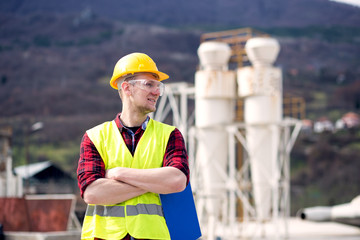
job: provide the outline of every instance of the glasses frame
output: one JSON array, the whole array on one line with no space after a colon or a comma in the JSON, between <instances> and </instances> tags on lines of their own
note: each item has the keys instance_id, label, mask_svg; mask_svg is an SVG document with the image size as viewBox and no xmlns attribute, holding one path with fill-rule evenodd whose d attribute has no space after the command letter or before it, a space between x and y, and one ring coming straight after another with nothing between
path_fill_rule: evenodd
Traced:
<instances>
[{"instance_id":1,"label":"glasses frame","mask_svg":"<svg viewBox=\"0 0 360 240\"><path fill-rule=\"evenodd\" d=\"M161 96L163 95L165 91L165 87L164 83L161 82L156 80L146 79L135 79L131 80L127 80L128 83L134 86L136 86L143 90L145 90L149 92L159 91L159 96ZM141 84L136 84L136 83L140 83Z\"/></svg>"}]
</instances>

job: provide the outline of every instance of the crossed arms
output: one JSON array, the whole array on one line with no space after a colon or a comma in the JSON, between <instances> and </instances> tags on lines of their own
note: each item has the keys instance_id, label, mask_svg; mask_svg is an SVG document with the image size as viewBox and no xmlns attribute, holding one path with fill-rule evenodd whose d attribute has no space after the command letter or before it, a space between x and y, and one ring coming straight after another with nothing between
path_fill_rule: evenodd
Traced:
<instances>
[{"instance_id":1,"label":"crossed arms","mask_svg":"<svg viewBox=\"0 0 360 240\"><path fill-rule=\"evenodd\" d=\"M147 192L151 192L161 194L166 194L183 191L186 186L187 179L184 173L180 170L174 167L167 166L167 167L148 169L138 169L118 167L107 170L105 178L98 179L91 183L86 189L83 196L84 200L87 204L94 204L107 205L119 203L143 194Z\"/></svg>"}]
</instances>

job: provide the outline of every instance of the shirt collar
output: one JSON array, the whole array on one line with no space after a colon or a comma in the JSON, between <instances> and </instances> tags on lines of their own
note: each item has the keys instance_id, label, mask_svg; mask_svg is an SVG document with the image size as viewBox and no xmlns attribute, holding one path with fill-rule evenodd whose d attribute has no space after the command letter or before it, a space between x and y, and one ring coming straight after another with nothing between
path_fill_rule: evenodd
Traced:
<instances>
[{"instance_id":1,"label":"shirt collar","mask_svg":"<svg viewBox=\"0 0 360 240\"><path fill-rule=\"evenodd\" d=\"M118 113L115 119L115 122L120 131L121 132L122 132L124 127L126 128L126 126L124 126L120 118L121 114L122 113ZM150 118L148 115L146 119L141 125L141 129L145 131L146 128L149 122Z\"/></svg>"}]
</instances>

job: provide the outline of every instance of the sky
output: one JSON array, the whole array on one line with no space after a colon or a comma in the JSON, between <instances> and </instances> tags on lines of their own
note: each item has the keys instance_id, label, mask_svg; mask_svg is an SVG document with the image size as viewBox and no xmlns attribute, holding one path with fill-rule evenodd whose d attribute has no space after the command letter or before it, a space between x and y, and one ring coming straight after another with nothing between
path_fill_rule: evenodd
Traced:
<instances>
[{"instance_id":1,"label":"sky","mask_svg":"<svg viewBox=\"0 0 360 240\"><path fill-rule=\"evenodd\" d=\"M360 0L331 0L334 1L346 3L360 7Z\"/></svg>"}]
</instances>

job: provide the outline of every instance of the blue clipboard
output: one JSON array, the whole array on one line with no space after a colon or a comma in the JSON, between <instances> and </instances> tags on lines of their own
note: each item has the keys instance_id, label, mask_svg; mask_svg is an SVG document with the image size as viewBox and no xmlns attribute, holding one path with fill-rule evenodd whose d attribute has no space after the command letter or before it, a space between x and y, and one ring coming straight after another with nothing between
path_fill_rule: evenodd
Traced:
<instances>
[{"instance_id":1,"label":"blue clipboard","mask_svg":"<svg viewBox=\"0 0 360 240\"><path fill-rule=\"evenodd\" d=\"M178 193L168 194L160 194L160 197L163 209L164 215L170 234L172 240L195 240L201 237L201 231L198 219L193 196L191 186L189 182L184 191Z\"/></svg>"}]
</instances>

